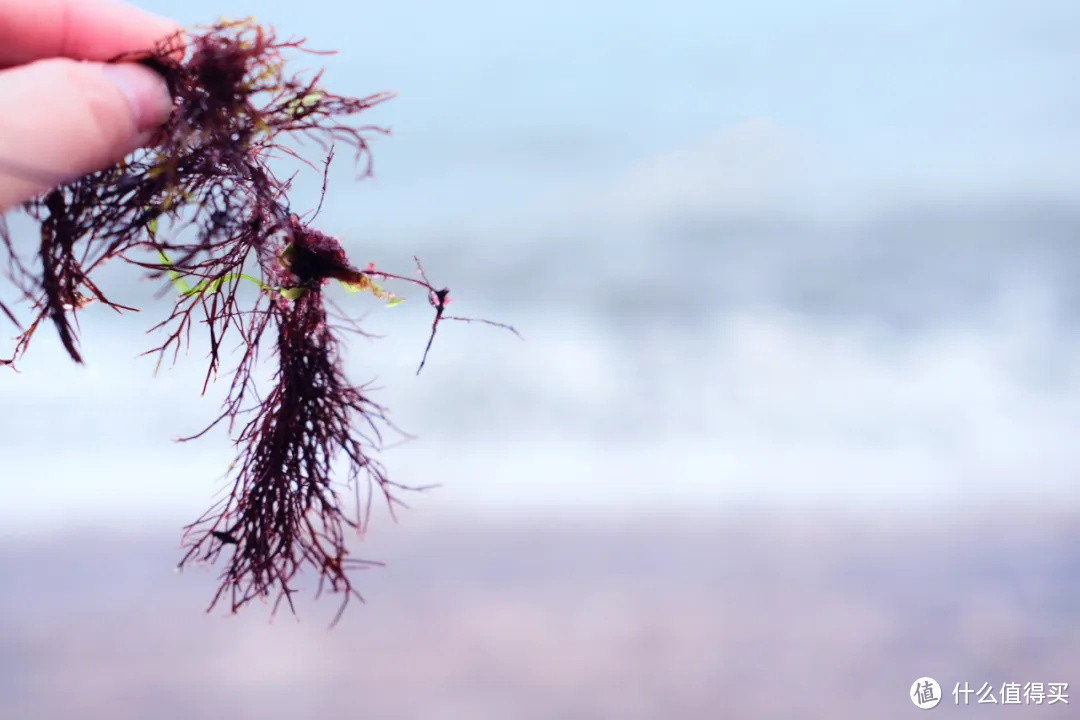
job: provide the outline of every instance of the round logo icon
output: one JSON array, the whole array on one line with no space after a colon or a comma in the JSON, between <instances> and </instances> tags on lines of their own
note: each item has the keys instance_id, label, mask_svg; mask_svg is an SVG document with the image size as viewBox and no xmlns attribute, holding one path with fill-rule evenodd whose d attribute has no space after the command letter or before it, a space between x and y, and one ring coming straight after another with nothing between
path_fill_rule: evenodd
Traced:
<instances>
[{"instance_id":1,"label":"round logo icon","mask_svg":"<svg viewBox=\"0 0 1080 720\"><path fill-rule=\"evenodd\" d=\"M941 688L938 682L932 678L928 677L921 677L912 683L909 694L909 697L915 706L921 709L931 709L937 706L941 700Z\"/></svg>"}]
</instances>

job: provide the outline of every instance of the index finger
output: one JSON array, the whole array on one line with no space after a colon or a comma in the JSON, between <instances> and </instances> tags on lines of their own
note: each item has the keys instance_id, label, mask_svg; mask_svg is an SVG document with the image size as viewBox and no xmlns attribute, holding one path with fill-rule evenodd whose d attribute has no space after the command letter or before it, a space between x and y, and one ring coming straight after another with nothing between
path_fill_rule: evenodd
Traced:
<instances>
[{"instance_id":1,"label":"index finger","mask_svg":"<svg viewBox=\"0 0 1080 720\"><path fill-rule=\"evenodd\" d=\"M0 0L0 67L22 64L45 58L64 57L82 60L105 61L122 54L154 49L154 44L179 31L177 24L167 19L113 0Z\"/></svg>"}]
</instances>

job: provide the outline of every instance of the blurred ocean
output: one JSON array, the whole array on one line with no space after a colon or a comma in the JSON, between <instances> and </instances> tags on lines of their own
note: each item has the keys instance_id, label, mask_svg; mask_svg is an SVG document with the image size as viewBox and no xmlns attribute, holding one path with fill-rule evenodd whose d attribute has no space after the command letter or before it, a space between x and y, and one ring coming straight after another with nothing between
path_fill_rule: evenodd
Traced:
<instances>
[{"instance_id":1,"label":"blurred ocean","mask_svg":"<svg viewBox=\"0 0 1080 720\"><path fill-rule=\"evenodd\" d=\"M408 272L415 252L436 282L451 286L455 312L513 323L526 339L479 324L444 323L422 375L414 376L432 318L422 293L393 308L340 292L335 299L379 338L349 343L349 370L358 382L374 382L374 396L416 440L388 449L383 458L401 482L442 485L431 501L469 510L488 505L527 512L534 507L595 510L663 505L702 510L737 503L887 508L980 505L987 502L1076 507L1075 477L1080 466L1080 350L1072 276L1078 267L1079 213L1063 204L1016 202L1009 206L911 204L845 223L760 211L719 214L705 223L665 222L628 228L621 238L519 228L513 244L486 232L420 241L382 238L364 241L340 230L355 261ZM6 522L32 527L105 512L116 520L141 511L197 515L232 457L222 434L186 446L172 443L214 417L216 390L199 399L204 365L197 335L190 356L153 378L154 359L137 357L152 344L143 333L153 321L157 284L107 273L105 283L120 301L146 308L126 317L92 307L81 318L87 367L71 366L46 327L16 374L0 375L6 412L0 424L15 453L3 460L8 476L39 479L0 485Z\"/></svg>"}]
</instances>

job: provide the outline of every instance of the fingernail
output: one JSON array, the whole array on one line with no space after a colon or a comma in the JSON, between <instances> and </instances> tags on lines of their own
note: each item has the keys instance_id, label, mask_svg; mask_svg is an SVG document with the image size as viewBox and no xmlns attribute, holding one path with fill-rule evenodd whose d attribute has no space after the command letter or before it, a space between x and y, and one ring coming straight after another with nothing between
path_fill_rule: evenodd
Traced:
<instances>
[{"instance_id":1,"label":"fingernail","mask_svg":"<svg viewBox=\"0 0 1080 720\"><path fill-rule=\"evenodd\" d=\"M137 130L144 132L151 131L160 126L167 120L172 110L173 103L164 79L156 72L146 67L130 63L104 65L104 72L124 93L128 100L129 105L136 120Z\"/></svg>"}]
</instances>

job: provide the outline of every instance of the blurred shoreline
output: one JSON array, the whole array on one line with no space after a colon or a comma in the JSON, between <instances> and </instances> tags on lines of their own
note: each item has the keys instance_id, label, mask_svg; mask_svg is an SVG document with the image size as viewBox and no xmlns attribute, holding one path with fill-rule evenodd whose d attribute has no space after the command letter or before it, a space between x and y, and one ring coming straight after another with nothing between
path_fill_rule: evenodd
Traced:
<instances>
[{"instance_id":1,"label":"blurred shoreline","mask_svg":"<svg viewBox=\"0 0 1080 720\"><path fill-rule=\"evenodd\" d=\"M196 568L174 575L176 536L86 529L30 539L7 536L0 548L0 688L5 718L63 718L207 717L284 718L342 713L381 718L714 718L718 713L765 718L900 718L914 711L905 694L913 679L929 674L951 689L953 682L1067 681L1080 663L1080 514L998 510L955 517L901 513L753 512L691 517L677 514L567 521L550 517L379 523L357 553L387 563L356 578L368 603L350 606L340 626L328 631L325 624L337 608L336 598L301 599L298 620L256 604L234 618L222 611L203 613L214 586L214 571ZM1063 718L1069 710L1041 708L1039 712ZM1002 708L971 707L982 716Z\"/></svg>"}]
</instances>

